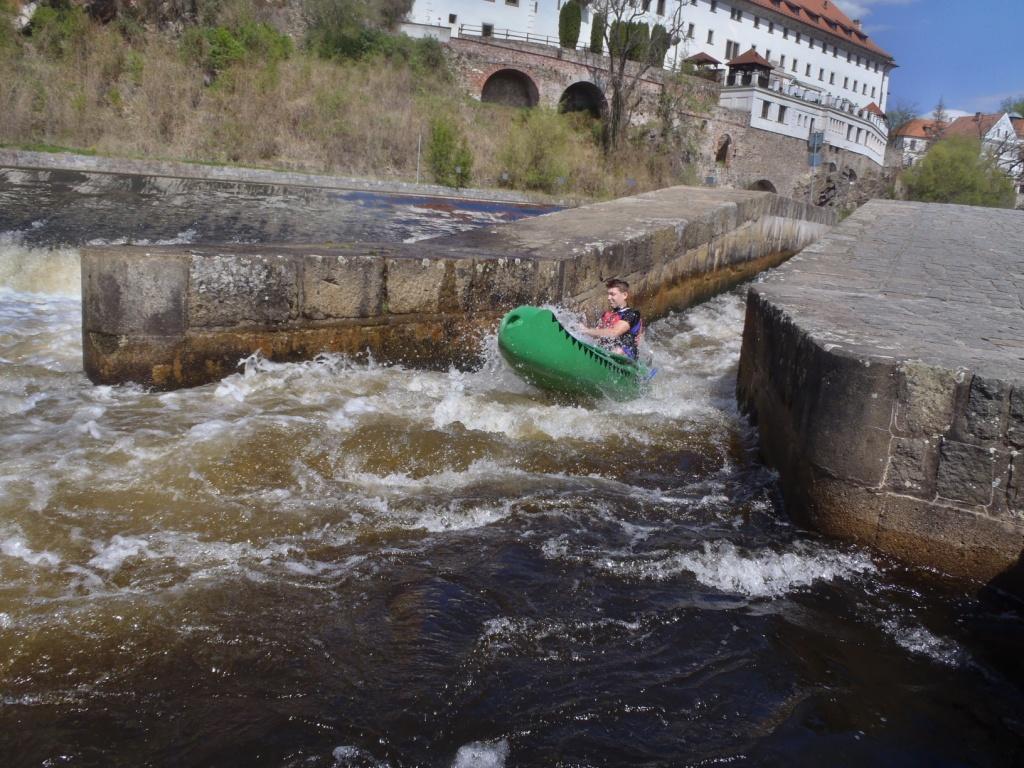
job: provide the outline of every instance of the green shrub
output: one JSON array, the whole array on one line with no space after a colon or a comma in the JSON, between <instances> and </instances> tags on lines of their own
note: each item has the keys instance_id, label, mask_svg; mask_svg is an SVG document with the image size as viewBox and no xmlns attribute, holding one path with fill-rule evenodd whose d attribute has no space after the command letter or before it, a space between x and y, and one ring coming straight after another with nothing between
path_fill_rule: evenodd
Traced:
<instances>
[{"instance_id":1,"label":"green shrub","mask_svg":"<svg viewBox=\"0 0 1024 768\"><path fill-rule=\"evenodd\" d=\"M80 7L67 5L57 7L42 5L35 10L28 26L27 31L39 49L51 57L60 58L66 56L83 43L88 31L88 19L85 13Z\"/></svg>"},{"instance_id":2,"label":"green shrub","mask_svg":"<svg viewBox=\"0 0 1024 768\"><path fill-rule=\"evenodd\" d=\"M648 54L650 43L650 29L647 23L641 22L635 22L613 21L609 35L610 55L617 56L623 53L627 59L638 62L644 61Z\"/></svg>"},{"instance_id":3,"label":"green shrub","mask_svg":"<svg viewBox=\"0 0 1024 768\"><path fill-rule=\"evenodd\" d=\"M249 59L275 63L290 56L292 52L291 39L264 23L249 22L240 23L236 29L221 26L213 27L190 27L181 38L181 50L186 59L210 72L219 73L236 63Z\"/></svg>"},{"instance_id":4,"label":"green shrub","mask_svg":"<svg viewBox=\"0 0 1024 768\"><path fill-rule=\"evenodd\" d=\"M570 123L571 118L550 110L536 108L525 113L512 127L501 155L501 159L510 176L510 183L518 188L553 192L568 181L569 173L568 157L573 138L573 133Z\"/></svg>"},{"instance_id":5,"label":"green shrub","mask_svg":"<svg viewBox=\"0 0 1024 768\"><path fill-rule=\"evenodd\" d=\"M578 42L582 18L582 12L580 6L574 0L570 0L562 6L559 16L559 41L562 48L574 50Z\"/></svg>"},{"instance_id":6,"label":"green shrub","mask_svg":"<svg viewBox=\"0 0 1024 768\"><path fill-rule=\"evenodd\" d=\"M602 54L604 49L604 36L607 23L607 16L603 13L595 13L592 20L590 36L590 52L598 54Z\"/></svg>"},{"instance_id":7,"label":"green shrub","mask_svg":"<svg viewBox=\"0 0 1024 768\"><path fill-rule=\"evenodd\" d=\"M909 199L925 202L950 203L991 207L1012 208L1016 199L1012 180L995 164L995 159L983 151L979 141L962 137L954 137L937 142L928 152L921 162L902 175Z\"/></svg>"},{"instance_id":8,"label":"green shrub","mask_svg":"<svg viewBox=\"0 0 1024 768\"><path fill-rule=\"evenodd\" d=\"M432 120L428 145L427 159L435 182L442 185L460 188L465 187L470 181L473 162L473 158L465 139L458 127L450 118L440 114Z\"/></svg>"}]
</instances>

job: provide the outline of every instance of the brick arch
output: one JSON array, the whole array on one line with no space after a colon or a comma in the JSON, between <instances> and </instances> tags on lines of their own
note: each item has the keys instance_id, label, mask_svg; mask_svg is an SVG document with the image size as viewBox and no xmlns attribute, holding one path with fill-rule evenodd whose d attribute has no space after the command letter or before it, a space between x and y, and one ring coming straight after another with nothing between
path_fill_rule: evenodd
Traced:
<instances>
[{"instance_id":1,"label":"brick arch","mask_svg":"<svg viewBox=\"0 0 1024 768\"><path fill-rule=\"evenodd\" d=\"M559 100L559 111L564 112L586 111L595 117L600 117L608 108L607 100L602 90L595 83L585 80L581 80L573 83L564 90Z\"/></svg>"},{"instance_id":2,"label":"brick arch","mask_svg":"<svg viewBox=\"0 0 1024 768\"><path fill-rule=\"evenodd\" d=\"M752 183L748 184L746 188L753 191L764 191L773 193L777 193L777 188L770 180L762 178Z\"/></svg>"},{"instance_id":3,"label":"brick arch","mask_svg":"<svg viewBox=\"0 0 1024 768\"><path fill-rule=\"evenodd\" d=\"M518 107L534 107L540 102L539 91L534 79L521 70L507 67L498 68L488 76L481 89L481 101L508 105Z\"/></svg>"}]
</instances>

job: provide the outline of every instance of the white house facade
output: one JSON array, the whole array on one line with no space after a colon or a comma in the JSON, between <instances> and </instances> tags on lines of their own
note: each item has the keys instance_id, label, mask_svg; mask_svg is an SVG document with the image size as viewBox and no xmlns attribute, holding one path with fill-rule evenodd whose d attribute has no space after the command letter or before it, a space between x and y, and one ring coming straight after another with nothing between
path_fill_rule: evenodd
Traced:
<instances>
[{"instance_id":1,"label":"white house facade","mask_svg":"<svg viewBox=\"0 0 1024 768\"><path fill-rule=\"evenodd\" d=\"M724 84L721 106L749 111L753 127L808 140L813 132L825 132L825 143L863 154L882 165L888 131L883 117L894 63L892 56L877 46L862 30L859 22L852 21L829 0L636 0L648 23L670 27L677 18L680 22L678 40L666 57L666 67L677 67L688 57L703 52L725 63L752 49L773 66L767 88L760 79L742 86ZM557 46L559 12L564 0L416 0L408 19L415 23L448 28L452 36L494 36ZM593 10L585 8L578 46L588 46ZM732 87L746 89L743 93L729 93ZM764 109L775 117L761 116Z\"/></svg>"}]
</instances>

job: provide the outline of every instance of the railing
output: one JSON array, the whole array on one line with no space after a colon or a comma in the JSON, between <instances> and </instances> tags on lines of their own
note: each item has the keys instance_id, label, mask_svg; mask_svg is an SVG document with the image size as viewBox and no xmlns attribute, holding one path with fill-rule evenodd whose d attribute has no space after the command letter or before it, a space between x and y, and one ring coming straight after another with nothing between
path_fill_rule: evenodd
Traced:
<instances>
[{"instance_id":1,"label":"railing","mask_svg":"<svg viewBox=\"0 0 1024 768\"><path fill-rule=\"evenodd\" d=\"M506 29L498 29L490 27L463 24L459 26L458 36L468 35L501 40L524 42L552 47L561 48L559 39L544 35L538 35L527 32L522 32ZM580 51L589 51L589 45L579 44L574 49Z\"/></svg>"},{"instance_id":2,"label":"railing","mask_svg":"<svg viewBox=\"0 0 1024 768\"><path fill-rule=\"evenodd\" d=\"M538 35L526 32L475 25L461 24L458 29L457 37L462 37L466 35L489 39L529 43L562 49L559 39L544 35ZM668 59L667 55L661 69L671 72L676 70L677 61ZM594 55L587 43L578 43L574 51Z\"/></svg>"}]
</instances>

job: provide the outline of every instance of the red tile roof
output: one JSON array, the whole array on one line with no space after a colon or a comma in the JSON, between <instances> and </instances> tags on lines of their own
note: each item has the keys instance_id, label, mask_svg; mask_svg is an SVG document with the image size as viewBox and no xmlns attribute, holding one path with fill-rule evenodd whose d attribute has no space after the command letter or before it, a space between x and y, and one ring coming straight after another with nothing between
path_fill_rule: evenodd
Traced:
<instances>
[{"instance_id":1,"label":"red tile roof","mask_svg":"<svg viewBox=\"0 0 1024 768\"><path fill-rule=\"evenodd\" d=\"M1019 138L1024 139L1024 118L1017 118L1015 119L1011 119L1014 129L1016 133Z\"/></svg>"},{"instance_id":2,"label":"red tile roof","mask_svg":"<svg viewBox=\"0 0 1024 768\"><path fill-rule=\"evenodd\" d=\"M708 64L719 65L721 62L706 52L701 52L688 57L684 61L696 64Z\"/></svg>"},{"instance_id":3,"label":"red tile roof","mask_svg":"<svg viewBox=\"0 0 1024 768\"><path fill-rule=\"evenodd\" d=\"M774 66L757 52L753 47L746 52L727 62L728 66L732 67L736 66L749 65L770 69Z\"/></svg>"},{"instance_id":4,"label":"red tile roof","mask_svg":"<svg viewBox=\"0 0 1024 768\"><path fill-rule=\"evenodd\" d=\"M912 138L930 139L935 137L935 120L918 118L909 121L899 128L896 132L897 136Z\"/></svg>"},{"instance_id":5,"label":"red tile roof","mask_svg":"<svg viewBox=\"0 0 1024 768\"><path fill-rule=\"evenodd\" d=\"M866 108L865 106L865 111L876 115L884 119L886 117L885 114L881 109L875 102L871 102Z\"/></svg>"},{"instance_id":6,"label":"red tile roof","mask_svg":"<svg viewBox=\"0 0 1024 768\"><path fill-rule=\"evenodd\" d=\"M1000 113L958 117L943 130L943 137L958 136L965 136L979 139L985 136L1002 117L1004 113Z\"/></svg>"},{"instance_id":7,"label":"red tile roof","mask_svg":"<svg viewBox=\"0 0 1024 768\"><path fill-rule=\"evenodd\" d=\"M748 0L754 5L773 11L838 38L849 44L880 56L892 62L893 56L879 47L838 8L833 0Z\"/></svg>"}]
</instances>

